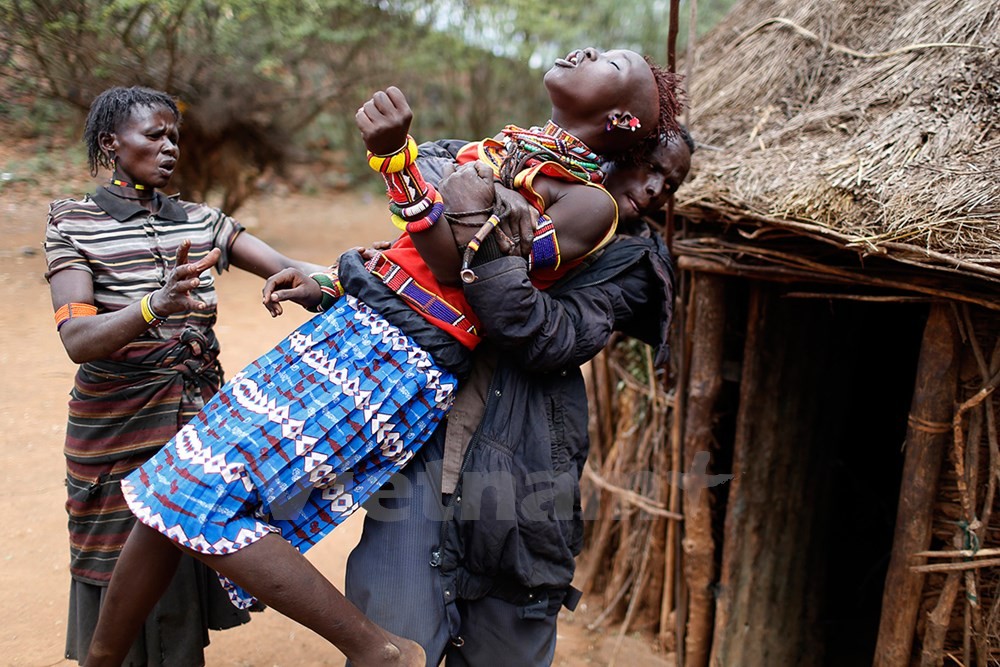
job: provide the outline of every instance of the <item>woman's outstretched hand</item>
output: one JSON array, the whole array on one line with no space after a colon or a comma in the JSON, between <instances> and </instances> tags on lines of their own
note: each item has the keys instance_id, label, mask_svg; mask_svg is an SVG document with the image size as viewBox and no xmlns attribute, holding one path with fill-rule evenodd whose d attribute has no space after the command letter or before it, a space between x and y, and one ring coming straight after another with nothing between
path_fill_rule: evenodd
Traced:
<instances>
[{"instance_id":1,"label":"woman's outstretched hand","mask_svg":"<svg viewBox=\"0 0 1000 667\"><path fill-rule=\"evenodd\" d=\"M356 123L362 135L366 148L374 154L383 156L392 154L405 146L409 129L412 119L412 112L403 93L397 87L391 86L384 91L378 91L357 110Z\"/></svg>"},{"instance_id":2,"label":"woman's outstretched hand","mask_svg":"<svg viewBox=\"0 0 1000 667\"><path fill-rule=\"evenodd\" d=\"M180 312L206 310L209 305L191 296L190 292L200 285L200 274L216 265L221 255L220 249L214 248L204 257L196 262L188 262L188 256L191 245L191 240L184 240L179 246L174 267L167 275L165 284L152 294L150 305L157 315L166 316Z\"/></svg>"},{"instance_id":3,"label":"woman's outstretched hand","mask_svg":"<svg viewBox=\"0 0 1000 667\"><path fill-rule=\"evenodd\" d=\"M284 312L280 304L284 301L291 301L308 310L312 310L319 306L322 300L322 293L319 283L297 268L286 268L268 278L265 283L262 293L262 302L273 318L279 316Z\"/></svg>"},{"instance_id":4,"label":"woman's outstretched hand","mask_svg":"<svg viewBox=\"0 0 1000 667\"><path fill-rule=\"evenodd\" d=\"M275 318L283 313L280 303L284 301L291 301L308 310L314 310L322 301L322 293L318 282L300 270L293 268L286 268L267 279L262 292L262 303ZM376 241L369 247L357 246L350 249L361 254L365 260L371 259L376 252L390 248L392 242L384 241Z\"/></svg>"}]
</instances>

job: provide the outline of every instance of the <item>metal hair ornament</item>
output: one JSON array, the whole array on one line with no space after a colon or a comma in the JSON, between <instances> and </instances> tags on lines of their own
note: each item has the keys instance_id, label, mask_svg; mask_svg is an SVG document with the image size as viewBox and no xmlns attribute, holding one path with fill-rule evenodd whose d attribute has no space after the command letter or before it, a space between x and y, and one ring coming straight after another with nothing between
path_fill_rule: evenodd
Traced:
<instances>
[{"instance_id":1,"label":"metal hair ornament","mask_svg":"<svg viewBox=\"0 0 1000 667\"><path fill-rule=\"evenodd\" d=\"M634 116L631 112L626 111L609 114L606 127L606 131L610 131L613 129L619 129L633 132L641 128L641 124L638 118Z\"/></svg>"}]
</instances>

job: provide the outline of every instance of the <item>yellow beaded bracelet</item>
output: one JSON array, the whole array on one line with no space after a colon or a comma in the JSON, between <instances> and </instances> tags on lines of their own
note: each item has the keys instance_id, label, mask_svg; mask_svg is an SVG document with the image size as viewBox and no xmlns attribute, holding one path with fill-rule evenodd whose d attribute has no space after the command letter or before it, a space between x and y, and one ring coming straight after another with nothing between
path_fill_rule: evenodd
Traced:
<instances>
[{"instance_id":1,"label":"yellow beaded bracelet","mask_svg":"<svg viewBox=\"0 0 1000 667\"><path fill-rule=\"evenodd\" d=\"M152 293L143 296L140 302L141 311L143 318L148 325L156 326L162 323L164 318L156 315L151 306L151 301Z\"/></svg>"},{"instance_id":2,"label":"yellow beaded bracelet","mask_svg":"<svg viewBox=\"0 0 1000 667\"><path fill-rule=\"evenodd\" d=\"M390 154L386 155L376 155L369 151L366 152L368 164L372 169L381 173L396 173L401 171L411 164L416 160L418 151L416 141L408 134L404 146Z\"/></svg>"}]
</instances>

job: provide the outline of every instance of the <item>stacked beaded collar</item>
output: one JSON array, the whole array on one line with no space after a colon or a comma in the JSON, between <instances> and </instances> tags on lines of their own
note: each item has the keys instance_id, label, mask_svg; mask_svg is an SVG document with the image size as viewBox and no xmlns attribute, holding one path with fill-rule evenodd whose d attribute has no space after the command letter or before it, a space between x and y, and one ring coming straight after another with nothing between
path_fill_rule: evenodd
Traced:
<instances>
[{"instance_id":1,"label":"stacked beaded collar","mask_svg":"<svg viewBox=\"0 0 1000 667\"><path fill-rule=\"evenodd\" d=\"M507 156L501 169L501 179L506 183L513 181L514 176L525 169L544 162L556 162L573 175L585 181L601 184L604 175L600 168L601 158L580 140L555 124L550 119L543 128L533 127L527 130L510 124L502 131L507 139L506 144Z\"/></svg>"}]
</instances>

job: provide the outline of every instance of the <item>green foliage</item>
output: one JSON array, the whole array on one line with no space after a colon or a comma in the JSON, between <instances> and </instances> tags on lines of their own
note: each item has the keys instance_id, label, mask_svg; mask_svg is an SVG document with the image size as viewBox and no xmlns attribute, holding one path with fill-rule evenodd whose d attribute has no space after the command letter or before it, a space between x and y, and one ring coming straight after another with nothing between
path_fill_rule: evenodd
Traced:
<instances>
[{"instance_id":1,"label":"green foliage","mask_svg":"<svg viewBox=\"0 0 1000 667\"><path fill-rule=\"evenodd\" d=\"M554 58L580 46L630 47L664 62L669 1L553 0L546 2L461 0L0 0L0 92L31 91L31 97L55 100L84 112L96 94L113 85L145 85L174 94L183 105L182 158L175 182L186 197L203 198L211 191L222 191L224 208L232 212L253 190L257 178L268 169L279 172L289 160L308 159L308 150L336 151L352 168L361 166L361 142L354 125L354 112L373 91L393 84L402 87L415 111L413 134L419 139L446 137L479 138L494 134L504 123L541 124L550 112L540 79ZM44 126L45 115L0 105L0 117L33 120L21 127L29 135ZM702 1L699 17L713 17L733 0Z\"/></svg>"},{"instance_id":2,"label":"green foliage","mask_svg":"<svg viewBox=\"0 0 1000 667\"><path fill-rule=\"evenodd\" d=\"M397 2L396 6L420 15L415 5L429 5L421 20L453 34L463 36L466 41L494 54L507 56L545 70L553 59L574 49L589 46L600 48L629 48L649 56L662 65L666 63L670 0L648 0L637 2L623 2L619 0L593 0L583 3L572 0L550 0L544 3L533 0L452 0L427 3ZM697 4L698 34L704 34L735 4L736 0L700 0ZM689 0L680 0L677 48L682 50L686 44L691 7Z\"/></svg>"},{"instance_id":3,"label":"green foliage","mask_svg":"<svg viewBox=\"0 0 1000 667\"><path fill-rule=\"evenodd\" d=\"M585 3L567 1L535 2L527 0L509 0L505 2L486 2L482 0L458 0L435 3L437 11L426 20L490 52L530 63L535 67L546 68L554 58L563 55L572 49L590 46L601 48L629 48L655 56L658 46L665 40L669 2L662 0L626 3L619 0L595 0Z\"/></svg>"}]
</instances>

